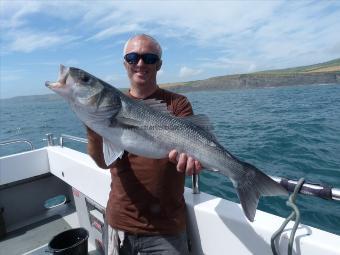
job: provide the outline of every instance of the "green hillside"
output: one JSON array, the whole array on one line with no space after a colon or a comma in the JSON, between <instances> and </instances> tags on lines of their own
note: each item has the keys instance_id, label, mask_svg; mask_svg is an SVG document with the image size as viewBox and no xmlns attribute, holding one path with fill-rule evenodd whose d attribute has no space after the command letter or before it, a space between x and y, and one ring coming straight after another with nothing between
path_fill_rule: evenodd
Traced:
<instances>
[{"instance_id":1,"label":"green hillside","mask_svg":"<svg viewBox=\"0 0 340 255\"><path fill-rule=\"evenodd\" d=\"M202 90L223 90L230 89L253 88L286 86L320 84L336 84L340 83L340 58L338 58L333 60L322 63L304 66L290 68L271 70L262 71L250 73L228 75L213 77L206 79L193 81L162 84L161 87L178 92L182 92Z\"/></svg>"},{"instance_id":2,"label":"green hillside","mask_svg":"<svg viewBox=\"0 0 340 255\"><path fill-rule=\"evenodd\" d=\"M255 74L287 74L302 73L321 72L325 72L340 71L340 58L338 58L333 60L321 63L311 65L296 67L283 69L269 70L252 73Z\"/></svg>"}]
</instances>

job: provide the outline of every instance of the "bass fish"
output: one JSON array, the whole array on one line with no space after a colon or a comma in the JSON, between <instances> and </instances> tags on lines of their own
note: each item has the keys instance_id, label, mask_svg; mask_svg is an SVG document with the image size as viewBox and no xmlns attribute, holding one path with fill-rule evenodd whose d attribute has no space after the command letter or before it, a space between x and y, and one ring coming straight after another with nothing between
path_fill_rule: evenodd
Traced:
<instances>
[{"instance_id":1,"label":"bass fish","mask_svg":"<svg viewBox=\"0 0 340 255\"><path fill-rule=\"evenodd\" d=\"M211 125L205 115L197 115L186 117L176 117L167 112L166 105L156 100L138 100L130 98L119 90L100 79L80 69L61 65L58 82L46 82L46 86L66 99L77 116L84 124L103 137L103 152L106 164L109 165L122 155L126 151L140 156L157 159L166 158L171 150L176 149L178 153L185 153L198 160L205 169L219 172L223 175L229 177L235 188L243 210L248 220L253 221L260 196L288 195L287 191L268 176L251 164L241 161L222 146L211 132Z\"/></svg>"}]
</instances>

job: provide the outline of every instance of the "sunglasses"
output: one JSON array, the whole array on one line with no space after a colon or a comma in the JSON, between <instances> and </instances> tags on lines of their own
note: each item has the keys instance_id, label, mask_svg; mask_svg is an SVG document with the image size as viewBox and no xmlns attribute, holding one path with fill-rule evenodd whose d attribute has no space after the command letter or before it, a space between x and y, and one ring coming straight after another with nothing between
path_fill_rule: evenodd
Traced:
<instances>
[{"instance_id":1,"label":"sunglasses","mask_svg":"<svg viewBox=\"0 0 340 255\"><path fill-rule=\"evenodd\" d=\"M156 63L160 60L158 55L151 53L140 54L133 52L131 53L129 53L124 56L125 61L129 63L130 64L136 64L138 63L141 58L145 64L154 64Z\"/></svg>"}]
</instances>

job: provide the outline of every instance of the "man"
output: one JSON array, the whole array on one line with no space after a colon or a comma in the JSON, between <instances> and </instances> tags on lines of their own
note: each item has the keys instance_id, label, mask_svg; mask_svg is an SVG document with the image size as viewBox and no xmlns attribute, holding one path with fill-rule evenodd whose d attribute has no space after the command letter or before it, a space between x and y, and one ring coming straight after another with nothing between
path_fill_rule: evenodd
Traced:
<instances>
[{"instance_id":1,"label":"man","mask_svg":"<svg viewBox=\"0 0 340 255\"><path fill-rule=\"evenodd\" d=\"M88 152L101 168L110 168L112 180L110 193L106 211L106 219L108 223L108 254L114 254L117 240L117 233L119 233L120 244L119 254L187 254L185 214L185 202L183 197L185 176L184 172L190 175L197 173L202 169L199 162L185 154L178 155L177 151L173 150L169 153L169 158L161 159L152 159L142 157L125 152L122 157L109 166L104 163L102 151L102 138L92 130L88 129ZM142 34L130 38L126 43L124 49L124 63L130 82L129 96L138 99L157 99L165 102L169 111L176 116L185 116L193 114L191 106L186 97L159 88L155 77L162 65L162 50L158 42L150 36Z\"/></svg>"}]
</instances>

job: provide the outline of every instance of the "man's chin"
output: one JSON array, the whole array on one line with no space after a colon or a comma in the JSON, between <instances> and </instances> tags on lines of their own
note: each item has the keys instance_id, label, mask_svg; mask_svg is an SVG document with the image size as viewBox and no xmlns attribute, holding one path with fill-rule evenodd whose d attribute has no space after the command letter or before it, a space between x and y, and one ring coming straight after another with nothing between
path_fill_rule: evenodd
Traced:
<instances>
[{"instance_id":1,"label":"man's chin","mask_svg":"<svg viewBox=\"0 0 340 255\"><path fill-rule=\"evenodd\" d=\"M140 86L144 86L144 85L148 84L148 80L140 77L136 78L135 77L134 82L135 84Z\"/></svg>"}]
</instances>

